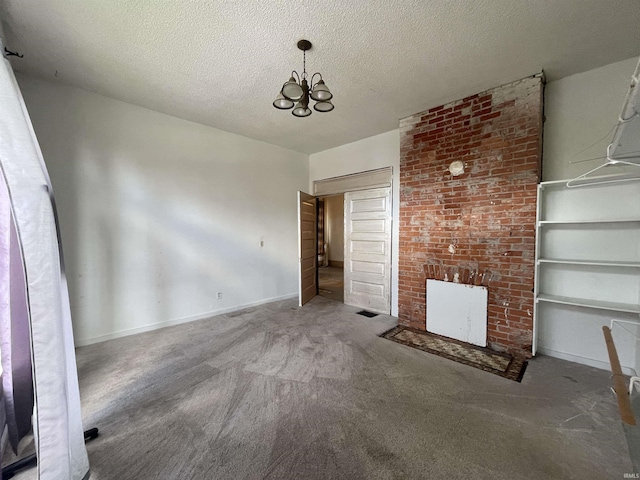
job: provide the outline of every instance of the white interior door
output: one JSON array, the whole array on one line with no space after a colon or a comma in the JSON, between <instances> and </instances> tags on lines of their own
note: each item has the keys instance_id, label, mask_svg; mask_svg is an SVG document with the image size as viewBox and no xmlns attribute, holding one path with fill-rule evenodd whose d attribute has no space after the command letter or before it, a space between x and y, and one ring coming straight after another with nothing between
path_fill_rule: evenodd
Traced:
<instances>
[{"instance_id":1,"label":"white interior door","mask_svg":"<svg viewBox=\"0 0 640 480\"><path fill-rule=\"evenodd\" d=\"M344 266L345 304L356 306L372 311L386 314L390 313L391 246L391 188L388 187L345 193L345 261Z\"/></svg>"},{"instance_id":2,"label":"white interior door","mask_svg":"<svg viewBox=\"0 0 640 480\"><path fill-rule=\"evenodd\" d=\"M317 260L317 229L316 198L298 190L298 217L299 249L299 305L302 306L317 294L317 282L316 278Z\"/></svg>"}]
</instances>

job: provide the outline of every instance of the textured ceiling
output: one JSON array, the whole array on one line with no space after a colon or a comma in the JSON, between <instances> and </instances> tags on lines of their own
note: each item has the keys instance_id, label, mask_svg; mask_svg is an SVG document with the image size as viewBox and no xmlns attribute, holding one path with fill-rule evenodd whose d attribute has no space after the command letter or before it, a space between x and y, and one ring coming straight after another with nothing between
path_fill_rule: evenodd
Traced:
<instances>
[{"instance_id":1,"label":"textured ceiling","mask_svg":"<svg viewBox=\"0 0 640 480\"><path fill-rule=\"evenodd\" d=\"M545 70L548 79L553 80L640 54L640 3L636 0L359 0L347 1L267 0L258 1L114 0L0 0L1 16L9 47L24 54L24 59L12 61L14 69L141 106L306 153L316 152L397 128L398 118ZM307 55L308 72L320 71L334 94L335 111L299 119L270 105L292 69L302 69L302 56L295 43L305 37L315 45Z\"/></svg>"}]
</instances>

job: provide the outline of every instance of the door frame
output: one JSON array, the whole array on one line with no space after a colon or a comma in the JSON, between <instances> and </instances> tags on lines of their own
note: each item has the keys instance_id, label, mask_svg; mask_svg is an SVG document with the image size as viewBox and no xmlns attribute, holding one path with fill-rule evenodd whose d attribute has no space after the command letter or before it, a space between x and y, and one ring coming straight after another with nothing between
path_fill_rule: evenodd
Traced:
<instances>
[{"instance_id":1,"label":"door frame","mask_svg":"<svg viewBox=\"0 0 640 480\"><path fill-rule=\"evenodd\" d=\"M312 195L316 197L343 194L352 191L368 189L388 187L392 188L393 195L393 167L390 166L378 169L365 171L352 174L313 181Z\"/></svg>"},{"instance_id":2,"label":"door frame","mask_svg":"<svg viewBox=\"0 0 640 480\"><path fill-rule=\"evenodd\" d=\"M327 178L313 181L312 186L312 196L319 197L343 194L356 191L390 187L391 211L391 220L390 265L389 284L388 286L390 294L390 313L393 312L393 304L394 294L392 290L394 271L393 257L396 246L394 242L394 232L393 199L394 195L393 180L393 166L387 166L382 168L364 171L346 175ZM347 248L346 240L343 248Z\"/></svg>"}]
</instances>

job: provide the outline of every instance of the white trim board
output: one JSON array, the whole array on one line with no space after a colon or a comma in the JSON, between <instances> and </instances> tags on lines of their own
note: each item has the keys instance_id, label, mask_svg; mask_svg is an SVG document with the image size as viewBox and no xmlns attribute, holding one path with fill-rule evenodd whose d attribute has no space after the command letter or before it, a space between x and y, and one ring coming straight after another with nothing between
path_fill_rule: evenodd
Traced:
<instances>
[{"instance_id":1,"label":"white trim board","mask_svg":"<svg viewBox=\"0 0 640 480\"><path fill-rule=\"evenodd\" d=\"M318 197L339 194L356 191L378 188L392 187L393 177L393 167L390 166L373 170L364 171L347 175L317 180L313 180L313 195Z\"/></svg>"},{"instance_id":2,"label":"white trim board","mask_svg":"<svg viewBox=\"0 0 640 480\"><path fill-rule=\"evenodd\" d=\"M75 347L80 347L102 342L109 340L146 332L152 331L167 327L204 319L215 316L233 312L252 307L274 302L298 298L298 292L282 296L270 298L254 302L199 314L147 325L119 331L111 333L83 339L76 339L75 343Z\"/></svg>"}]
</instances>

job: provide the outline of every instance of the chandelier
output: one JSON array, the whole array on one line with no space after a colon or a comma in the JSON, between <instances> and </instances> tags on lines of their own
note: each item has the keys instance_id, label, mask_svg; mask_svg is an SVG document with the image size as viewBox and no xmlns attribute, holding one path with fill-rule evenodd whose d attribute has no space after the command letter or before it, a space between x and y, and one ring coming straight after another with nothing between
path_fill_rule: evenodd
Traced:
<instances>
[{"instance_id":1,"label":"chandelier","mask_svg":"<svg viewBox=\"0 0 640 480\"><path fill-rule=\"evenodd\" d=\"M290 78L283 86L273 105L277 109L285 110L293 108L292 114L297 117L308 117L312 112L309 106L309 97L316 102L313 106L314 110L321 112L328 112L334 109L334 105L330 101L333 96L324 82L320 73L314 73L310 79L311 89L307 80L306 63L306 51L311 49L312 45L310 41L302 39L297 44L298 48L303 51L303 71L301 76L294 70ZM312 80L319 75L319 81L314 84ZM297 102L294 109L294 102Z\"/></svg>"}]
</instances>

